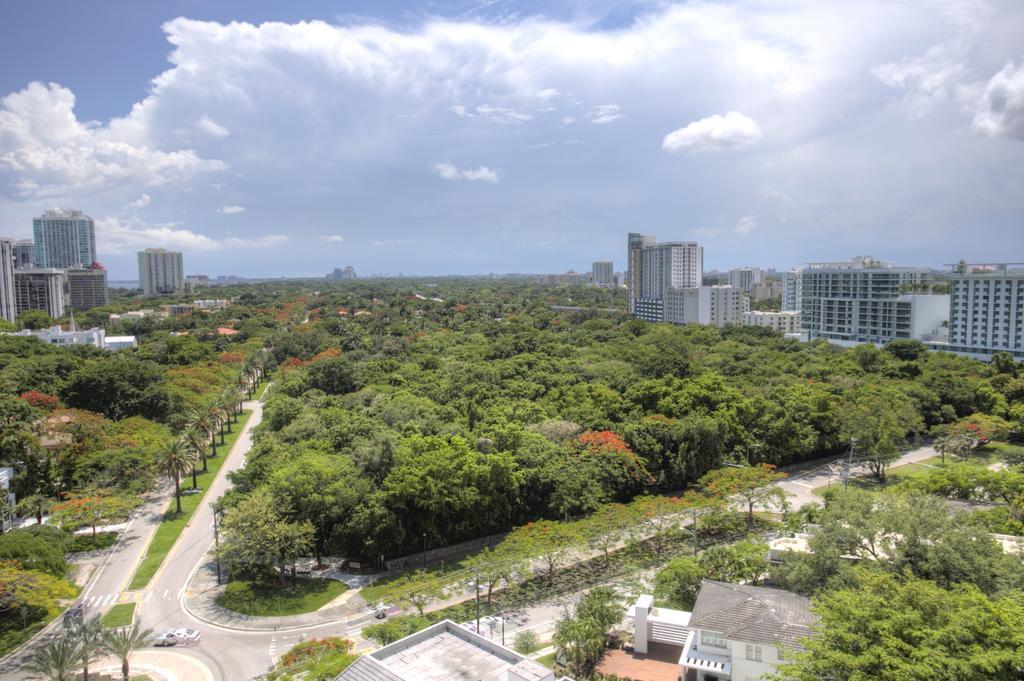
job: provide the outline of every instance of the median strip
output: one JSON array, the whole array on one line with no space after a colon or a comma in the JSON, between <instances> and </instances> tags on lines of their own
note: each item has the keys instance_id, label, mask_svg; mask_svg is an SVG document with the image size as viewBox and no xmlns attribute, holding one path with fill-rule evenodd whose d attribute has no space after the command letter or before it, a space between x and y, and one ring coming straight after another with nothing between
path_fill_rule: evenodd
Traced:
<instances>
[{"instance_id":1,"label":"median strip","mask_svg":"<svg viewBox=\"0 0 1024 681\"><path fill-rule=\"evenodd\" d=\"M209 488L221 467L230 454L232 448L239 435L245 429L251 410L243 410L232 433L226 434L224 444L218 446L220 453L216 457L208 458L208 471L197 473L197 479L200 489L199 493L183 495L181 500L182 510L180 514L175 511L175 502L173 497L169 502L163 518L154 535L128 586L128 590L135 590L145 588L153 578L162 563L184 529L189 523L194 512L201 504ZM187 476L182 481L186 491L192 476Z\"/></svg>"}]
</instances>

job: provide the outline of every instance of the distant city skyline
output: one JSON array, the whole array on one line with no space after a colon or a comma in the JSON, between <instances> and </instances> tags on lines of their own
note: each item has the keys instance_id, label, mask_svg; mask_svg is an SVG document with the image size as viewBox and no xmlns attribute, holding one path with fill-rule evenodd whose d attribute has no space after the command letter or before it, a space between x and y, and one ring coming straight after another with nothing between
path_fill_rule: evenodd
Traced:
<instances>
[{"instance_id":1,"label":"distant city skyline","mask_svg":"<svg viewBox=\"0 0 1024 681\"><path fill-rule=\"evenodd\" d=\"M358 271L424 275L586 271L591 261L612 260L622 271L621 237L631 231L704 245L706 270L751 266L785 268L868 253L899 263L938 268L947 262L1019 259L1024 248L1024 52L1024 5L1014 0L909 0L900 3L835 0L831 3L742 0L702 3L610 0L389 3L354 0L344 11L327 2L77 3L6 3L1 16L13 29L0 47L7 68L0 75L0 236L30 238L33 218L54 206L78 208L95 218L97 253L113 280L134 278L136 251L155 246L186 253L189 272L232 273L246 277L316 276L350 264Z\"/></svg>"}]
</instances>

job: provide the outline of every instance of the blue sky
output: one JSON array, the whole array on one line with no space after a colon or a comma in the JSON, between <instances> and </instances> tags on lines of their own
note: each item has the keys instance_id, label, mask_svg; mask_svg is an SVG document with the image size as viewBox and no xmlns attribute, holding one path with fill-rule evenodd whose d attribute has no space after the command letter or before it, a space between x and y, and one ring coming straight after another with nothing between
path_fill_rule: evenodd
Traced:
<instances>
[{"instance_id":1,"label":"blue sky","mask_svg":"<svg viewBox=\"0 0 1024 681\"><path fill-rule=\"evenodd\" d=\"M703 242L707 269L752 264L780 267L865 253L902 263L936 266L959 259L1021 260L1024 247L1024 3L1014 0L734 0L727 2L346 2L34 2L0 7L0 235L27 237L33 216L52 206L77 207L96 217L100 257L116 279L134 277L134 250L151 245L185 250L187 272L265 276L321 275L336 266L353 265L357 271L430 274L584 269L594 259L612 259L622 268L628 230Z\"/></svg>"}]
</instances>

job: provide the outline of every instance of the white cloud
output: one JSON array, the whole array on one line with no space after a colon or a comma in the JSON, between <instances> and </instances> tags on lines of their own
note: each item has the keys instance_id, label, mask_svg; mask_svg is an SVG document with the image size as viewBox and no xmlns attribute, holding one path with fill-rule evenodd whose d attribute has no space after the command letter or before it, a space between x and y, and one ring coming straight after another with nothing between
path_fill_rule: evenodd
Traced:
<instances>
[{"instance_id":1,"label":"white cloud","mask_svg":"<svg viewBox=\"0 0 1024 681\"><path fill-rule=\"evenodd\" d=\"M151 197L147 194L143 193L138 199L127 204L123 208L124 211L135 212L150 205L151 201Z\"/></svg>"},{"instance_id":2,"label":"white cloud","mask_svg":"<svg viewBox=\"0 0 1024 681\"><path fill-rule=\"evenodd\" d=\"M319 240L330 243L339 243L344 241L343 237L339 235L318 235Z\"/></svg>"},{"instance_id":3,"label":"white cloud","mask_svg":"<svg viewBox=\"0 0 1024 681\"><path fill-rule=\"evenodd\" d=\"M390 246L403 245L409 243L409 240L399 239L389 239L387 240L373 241L372 244L375 247L386 247Z\"/></svg>"},{"instance_id":4,"label":"white cloud","mask_svg":"<svg viewBox=\"0 0 1024 681\"><path fill-rule=\"evenodd\" d=\"M559 97L561 93L557 89L553 88L547 88L540 90L536 93L536 97L542 100L547 101L551 99Z\"/></svg>"},{"instance_id":5,"label":"white cloud","mask_svg":"<svg viewBox=\"0 0 1024 681\"><path fill-rule=\"evenodd\" d=\"M200 234L173 224L153 224L145 223L137 219L127 220L110 217L97 220L97 234L98 248L102 253L121 254L130 253L147 248L170 248L190 252L200 252L219 251L227 249L265 248L282 245L289 240L285 235L274 234L250 238L239 238L235 237L215 238Z\"/></svg>"},{"instance_id":6,"label":"white cloud","mask_svg":"<svg viewBox=\"0 0 1024 681\"><path fill-rule=\"evenodd\" d=\"M520 123L532 120L533 116L529 114L522 113L511 108L485 104L477 106L475 110L477 115L489 119L504 123Z\"/></svg>"},{"instance_id":7,"label":"white cloud","mask_svg":"<svg viewBox=\"0 0 1024 681\"><path fill-rule=\"evenodd\" d=\"M228 129L219 124L207 115L203 115L197 124L198 128L209 136L220 139L227 137L231 133Z\"/></svg>"},{"instance_id":8,"label":"white cloud","mask_svg":"<svg viewBox=\"0 0 1024 681\"><path fill-rule=\"evenodd\" d=\"M573 116L567 115L562 117L561 121L564 125L568 125L573 123L575 121L575 117Z\"/></svg>"},{"instance_id":9,"label":"white cloud","mask_svg":"<svg viewBox=\"0 0 1024 681\"><path fill-rule=\"evenodd\" d=\"M622 117L620 110L620 106L615 104L607 104L594 107L587 115L591 122L597 124L606 124L614 121Z\"/></svg>"},{"instance_id":10,"label":"white cloud","mask_svg":"<svg viewBox=\"0 0 1024 681\"><path fill-rule=\"evenodd\" d=\"M693 122L666 135L662 143L662 149L672 153L686 151L694 152L706 150L735 148L748 146L758 141L762 136L761 129L755 120L741 113L731 111L723 116L716 114Z\"/></svg>"},{"instance_id":11,"label":"white cloud","mask_svg":"<svg viewBox=\"0 0 1024 681\"><path fill-rule=\"evenodd\" d=\"M973 129L992 137L1008 137L1024 141L1024 61L1019 65L1009 62L987 82L973 118Z\"/></svg>"},{"instance_id":12,"label":"white cloud","mask_svg":"<svg viewBox=\"0 0 1024 681\"><path fill-rule=\"evenodd\" d=\"M460 105L456 104L449 107L449 110L456 114L459 118L470 118L474 117L474 114L470 113L464 105Z\"/></svg>"},{"instance_id":13,"label":"white cloud","mask_svg":"<svg viewBox=\"0 0 1024 681\"><path fill-rule=\"evenodd\" d=\"M499 182L499 176L497 172L485 166L480 166L474 169L460 169L452 163L439 163L432 166L436 173L442 178L448 180L457 180L484 181L494 183Z\"/></svg>"},{"instance_id":14,"label":"white cloud","mask_svg":"<svg viewBox=\"0 0 1024 681\"><path fill-rule=\"evenodd\" d=\"M743 236L749 235L758 225L756 218L752 215L748 214L740 218L735 225L735 232L740 235Z\"/></svg>"},{"instance_id":15,"label":"white cloud","mask_svg":"<svg viewBox=\"0 0 1024 681\"><path fill-rule=\"evenodd\" d=\"M246 208L244 206L234 205L226 205L217 209L217 212L223 214L227 215L238 214L246 211Z\"/></svg>"},{"instance_id":16,"label":"white cloud","mask_svg":"<svg viewBox=\"0 0 1024 681\"><path fill-rule=\"evenodd\" d=\"M143 138L135 139L116 130L113 125L105 127L95 122L80 122L74 114L75 96L71 91L57 84L33 82L24 89L7 95L0 102L0 171L10 175L17 197L35 199L67 196L76 192L93 191L128 185L150 187L183 181L200 172L222 170L226 166L222 161L202 159L193 149L162 151Z\"/></svg>"}]
</instances>

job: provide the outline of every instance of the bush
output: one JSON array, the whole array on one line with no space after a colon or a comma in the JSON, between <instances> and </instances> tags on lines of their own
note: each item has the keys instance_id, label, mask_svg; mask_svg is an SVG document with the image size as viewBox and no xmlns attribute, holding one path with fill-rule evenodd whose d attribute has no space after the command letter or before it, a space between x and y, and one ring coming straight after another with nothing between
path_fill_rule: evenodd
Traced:
<instances>
[{"instance_id":1,"label":"bush","mask_svg":"<svg viewBox=\"0 0 1024 681\"><path fill-rule=\"evenodd\" d=\"M370 625L363 628L362 633L363 637L374 642L379 646L386 645L425 628L431 624L426 617L402 616L389 619L379 624Z\"/></svg>"},{"instance_id":2,"label":"bush","mask_svg":"<svg viewBox=\"0 0 1024 681\"><path fill-rule=\"evenodd\" d=\"M16 530L0 536L0 561L13 560L27 570L36 570L57 577L65 577L67 570L67 565L63 556L63 545L54 543L32 533Z\"/></svg>"},{"instance_id":3,"label":"bush","mask_svg":"<svg viewBox=\"0 0 1024 681\"><path fill-rule=\"evenodd\" d=\"M539 640L536 634L532 631L520 631L514 638L513 649L522 654L528 655L539 649Z\"/></svg>"}]
</instances>

